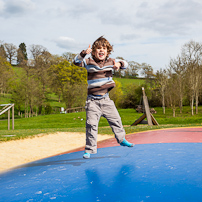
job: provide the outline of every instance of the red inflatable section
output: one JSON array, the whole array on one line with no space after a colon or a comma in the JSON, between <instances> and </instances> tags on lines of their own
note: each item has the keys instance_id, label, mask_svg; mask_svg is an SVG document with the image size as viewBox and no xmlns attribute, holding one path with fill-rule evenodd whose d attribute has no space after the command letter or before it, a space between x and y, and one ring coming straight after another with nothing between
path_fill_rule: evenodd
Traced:
<instances>
[{"instance_id":1,"label":"red inflatable section","mask_svg":"<svg viewBox=\"0 0 202 202\"><path fill-rule=\"evenodd\" d=\"M193 128L181 128L163 129L148 131L140 132L126 135L126 139L130 142L134 143L135 144L142 144L163 143L202 143L202 127L197 127ZM115 146L119 146L115 138L111 137L113 138L102 141L98 142L98 148L111 147ZM83 147L72 150L61 154L76 152L85 150L84 149L84 147Z\"/></svg>"}]
</instances>

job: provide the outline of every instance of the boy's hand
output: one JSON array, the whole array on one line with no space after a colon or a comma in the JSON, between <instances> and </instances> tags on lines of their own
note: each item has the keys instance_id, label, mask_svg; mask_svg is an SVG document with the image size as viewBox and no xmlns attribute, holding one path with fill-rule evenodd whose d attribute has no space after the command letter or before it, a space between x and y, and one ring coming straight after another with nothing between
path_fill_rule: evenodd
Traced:
<instances>
[{"instance_id":1,"label":"boy's hand","mask_svg":"<svg viewBox=\"0 0 202 202\"><path fill-rule=\"evenodd\" d=\"M115 62L115 61L114 59L114 64L113 69L117 70L118 72L119 68L120 70L121 64L120 62Z\"/></svg>"},{"instance_id":2,"label":"boy's hand","mask_svg":"<svg viewBox=\"0 0 202 202\"><path fill-rule=\"evenodd\" d=\"M90 43L88 49L86 49L85 53L88 54L90 54L92 51Z\"/></svg>"}]
</instances>

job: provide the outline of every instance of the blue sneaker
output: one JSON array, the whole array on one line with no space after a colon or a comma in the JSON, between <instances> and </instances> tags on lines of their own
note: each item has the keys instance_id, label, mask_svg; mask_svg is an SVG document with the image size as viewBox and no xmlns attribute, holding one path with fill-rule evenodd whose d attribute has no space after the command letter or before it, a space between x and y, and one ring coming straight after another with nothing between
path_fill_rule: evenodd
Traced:
<instances>
[{"instance_id":1,"label":"blue sneaker","mask_svg":"<svg viewBox=\"0 0 202 202\"><path fill-rule=\"evenodd\" d=\"M124 140L119 144L122 146L133 147L134 145L135 144L128 142L124 137Z\"/></svg>"},{"instance_id":2,"label":"blue sneaker","mask_svg":"<svg viewBox=\"0 0 202 202\"><path fill-rule=\"evenodd\" d=\"M83 158L88 159L90 158L90 153L84 153Z\"/></svg>"}]
</instances>

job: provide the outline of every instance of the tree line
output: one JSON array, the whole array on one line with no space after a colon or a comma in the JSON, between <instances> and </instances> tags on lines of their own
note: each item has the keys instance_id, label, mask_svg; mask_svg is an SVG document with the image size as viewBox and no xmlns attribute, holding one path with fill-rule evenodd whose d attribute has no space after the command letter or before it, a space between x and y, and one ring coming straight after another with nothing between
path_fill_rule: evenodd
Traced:
<instances>
[{"instance_id":1,"label":"tree line","mask_svg":"<svg viewBox=\"0 0 202 202\"><path fill-rule=\"evenodd\" d=\"M73 63L74 57L77 55L68 51L60 56L51 54L46 48L40 45L31 45L27 48L25 43L21 43L18 47L11 43L4 43L0 41L0 91L1 95L9 93L11 94L11 101L15 104L15 108L20 112L24 111L26 118L32 114L50 114L52 109L48 100L51 93L55 93L58 97L58 102L62 102L65 103L66 108L76 107L85 105L87 90L87 71L83 68L75 66ZM124 77L136 78L138 75L138 71L141 65L129 60L130 68L125 72ZM12 67L22 69L21 73L16 74ZM123 72L115 72L115 76L121 77L123 76Z\"/></svg>"},{"instance_id":2,"label":"tree line","mask_svg":"<svg viewBox=\"0 0 202 202\"><path fill-rule=\"evenodd\" d=\"M187 106L190 105L191 115L198 114L198 107L202 99L202 43L191 40L187 43L186 43L181 47L181 51L175 58L171 58L167 67L161 69L154 72L152 66L142 63L141 66L142 75L144 75L145 81L144 87L148 98L150 106L154 107L161 106L165 115L166 111L165 112L166 107L172 108L174 118L176 115L176 109L178 108L181 114L183 110L183 106ZM123 94L119 89L118 97L114 92L112 95L118 106L122 108L135 108L137 105L142 104L142 86L132 85L128 85L126 91L127 92ZM139 63L135 63L137 67ZM120 85L118 83L118 88Z\"/></svg>"},{"instance_id":3,"label":"tree line","mask_svg":"<svg viewBox=\"0 0 202 202\"><path fill-rule=\"evenodd\" d=\"M26 45L23 43L20 44L18 50L13 44L9 44L1 44L0 49L0 91L1 95L10 93L12 102L15 103L15 107L19 112L24 111L26 117L34 113L37 114L47 114L51 112L51 107L48 101L50 93L55 93L59 98L58 103L61 99L65 104L67 109L73 106L83 106L86 95L87 81L87 74L86 69L75 66L72 62L75 55L71 53L66 53L61 56L53 55L44 47L40 45L32 45L29 47L30 57L28 59ZM16 74L13 69L12 65L20 68L19 69L20 73Z\"/></svg>"},{"instance_id":4,"label":"tree line","mask_svg":"<svg viewBox=\"0 0 202 202\"><path fill-rule=\"evenodd\" d=\"M40 45L32 45L27 48L25 43L21 43L18 48L12 44L0 42L0 94L11 93L11 98L19 112L24 111L27 117L31 114L46 114L51 113L51 107L49 101L48 102L50 93L55 93L58 98L58 102L63 102L67 108L80 106L84 106L87 92L87 73L85 69L78 67L73 64L73 60L76 54L67 52L61 56L52 54L44 47ZM123 72L121 71L114 72L114 76L122 78L136 78L140 75L144 76L145 82L144 86L150 105L154 107L158 106L162 106L165 114L165 107L171 107L173 111L173 116L175 116L176 107L179 107L181 113L183 109L183 105L190 105L192 116L194 113L194 104L196 109L195 113L198 114L198 106L201 99L202 85L201 74L202 68L201 64L202 50L202 43L191 41L182 46L181 53L175 58L171 58L168 67L160 69L155 73L151 65L144 63L141 64L134 61L128 61L130 67ZM141 86L129 84L123 93L120 83L116 81L116 88L110 92L110 96L115 102L118 107L123 108L134 108L141 103L141 99L142 93ZM12 66L20 67L23 70L19 75L14 72ZM116 58L123 59L121 56Z\"/></svg>"},{"instance_id":5,"label":"tree line","mask_svg":"<svg viewBox=\"0 0 202 202\"><path fill-rule=\"evenodd\" d=\"M202 44L199 42L191 41L187 43L182 46L180 54L175 58L171 58L167 68L165 69L160 69L156 74L156 84L159 90L161 97L161 103L165 114L165 106L170 106L173 111L173 116L175 116L176 107L180 107L180 113L182 113L183 105L190 105L191 109L191 114L194 115L194 105L195 107L195 113L198 114L198 106L201 99L202 87Z\"/></svg>"}]
</instances>

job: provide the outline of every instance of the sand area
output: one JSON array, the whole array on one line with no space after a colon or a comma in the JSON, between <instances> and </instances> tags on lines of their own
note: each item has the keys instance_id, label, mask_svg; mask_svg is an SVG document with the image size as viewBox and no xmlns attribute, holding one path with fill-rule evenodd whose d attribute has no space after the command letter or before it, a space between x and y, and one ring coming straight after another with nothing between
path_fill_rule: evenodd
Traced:
<instances>
[{"instance_id":1,"label":"sand area","mask_svg":"<svg viewBox=\"0 0 202 202\"><path fill-rule=\"evenodd\" d=\"M0 143L0 152L1 150L0 159L0 172L3 172L14 167L19 166L23 164L37 160L55 155L75 149L80 147L85 146L85 133L59 132L52 134L40 134L30 138L19 140L14 140ZM98 141L108 139L114 137L111 135L98 135Z\"/></svg>"}]
</instances>

